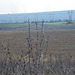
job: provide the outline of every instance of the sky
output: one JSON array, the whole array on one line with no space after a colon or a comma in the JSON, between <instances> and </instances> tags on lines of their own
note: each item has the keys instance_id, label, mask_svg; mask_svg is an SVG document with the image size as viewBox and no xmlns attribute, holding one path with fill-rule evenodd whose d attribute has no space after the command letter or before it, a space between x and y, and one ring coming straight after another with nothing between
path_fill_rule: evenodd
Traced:
<instances>
[{"instance_id":1,"label":"sky","mask_svg":"<svg viewBox=\"0 0 75 75\"><path fill-rule=\"evenodd\" d=\"M6 14L11 13L9 14L16 13L28 13L41 12L54 11L68 10L75 10L75 0L0 0L0 14Z\"/></svg>"}]
</instances>

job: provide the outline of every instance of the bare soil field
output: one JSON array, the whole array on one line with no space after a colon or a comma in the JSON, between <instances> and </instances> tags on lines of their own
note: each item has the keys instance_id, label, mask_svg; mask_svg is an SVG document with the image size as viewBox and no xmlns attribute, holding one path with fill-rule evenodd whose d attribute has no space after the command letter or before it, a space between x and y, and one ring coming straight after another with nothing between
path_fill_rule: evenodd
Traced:
<instances>
[{"instance_id":1,"label":"bare soil field","mask_svg":"<svg viewBox=\"0 0 75 75\"><path fill-rule=\"evenodd\" d=\"M41 62L45 61L44 63L48 64L43 66L47 67L48 68L46 68L42 71L45 71L41 73L39 69L38 72L42 74L39 75L43 75L43 73L46 75L60 75L58 74L63 75L75 75L75 30L50 30L48 31L44 31L43 34L43 39L44 37L43 41L44 41L41 48L42 49ZM6 59L9 57L9 60L10 58L12 62L17 62L21 60L22 61L21 64L24 60L27 64L27 62L29 59L28 60L28 56L27 54L29 50L28 47L28 42L27 40L28 36L28 32L26 31L0 31L0 65L1 67L1 62L5 62L10 61ZM31 43L33 47L35 47L35 48L33 48L32 47L32 52L30 56L33 57L31 56L35 57L36 55L36 48L38 49L39 50L41 38L40 35L41 37L40 31L38 31L38 34L39 34L38 37L38 41L37 42L37 36L36 34L37 32L35 31L31 31ZM22 73L23 71L22 69L21 73L18 69L18 73L15 69L15 73L10 74L11 75L23 75ZM4 75L4 74L6 75L6 73L5 73L7 70L3 68L4 69L0 68L0 75ZM24 71L25 72L24 75L30 75L29 74L29 73L26 68L26 72ZM48 42L47 41L47 35L49 35ZM37 45L37 47L34 46L37 44L35 43L38 42L38 47ZM46 54L45 52L46 48L47 46L47 49ZM44 53L47 55L44 58ZM61 67L60 69L61 65L63 65L62 69ZM45 43L48 43L48 47L47 45L46 47L47 44ZM31 61L32 63L32 59L31 57ZM49 65L50 67L49 69L48 67ZM10 73L9 70L7 71ZM32 75L37 75L35 74L34 74ZM18 74L19 71L20 73Z\"/></svg>"}]
</instances>

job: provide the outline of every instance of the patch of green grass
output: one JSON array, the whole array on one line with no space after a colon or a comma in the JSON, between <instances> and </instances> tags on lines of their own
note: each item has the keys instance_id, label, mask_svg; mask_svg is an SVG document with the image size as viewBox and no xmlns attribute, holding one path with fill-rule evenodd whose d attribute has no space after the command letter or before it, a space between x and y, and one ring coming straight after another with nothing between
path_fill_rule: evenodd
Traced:
<instances>
[{"instance_id":1,"label":"patch of green grass","mask_svg":"<svg viewBox=\"0 0 75 75\"><path fill-rule=\"evenodd\" d=\"M46 24L55 25L62 24L66 24L66 22L53 22L51 23L43 23Z\"/></svg>"},{"instance_id":2,"label":"patch of green grass","mask_svg":"<svg viewBox=\"0 0 75 75\"><path fill-rule=\"evenodd\" d=\"M0 27L15 27L22 26L26 26L28 24L26 23L2 23L1 22Z\"/></svg>"}]
</instances>

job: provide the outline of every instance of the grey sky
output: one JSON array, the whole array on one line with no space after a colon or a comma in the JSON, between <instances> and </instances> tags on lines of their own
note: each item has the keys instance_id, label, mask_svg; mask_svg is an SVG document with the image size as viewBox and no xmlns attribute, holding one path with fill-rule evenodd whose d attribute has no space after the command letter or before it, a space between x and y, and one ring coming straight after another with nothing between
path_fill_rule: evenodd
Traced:
<instances>
[{"instance_id":1,"label":"grey sky","mask_svg":"<svg viewBox=\"0 0 75 75\"><path fill-rule=\"evenodd\" d=\"M49 11L53 11L66 10L75 10L75 0L0 0L0 14L4 14L13 13L25 13L38 12Z\"/></svg>"}]
</instances>

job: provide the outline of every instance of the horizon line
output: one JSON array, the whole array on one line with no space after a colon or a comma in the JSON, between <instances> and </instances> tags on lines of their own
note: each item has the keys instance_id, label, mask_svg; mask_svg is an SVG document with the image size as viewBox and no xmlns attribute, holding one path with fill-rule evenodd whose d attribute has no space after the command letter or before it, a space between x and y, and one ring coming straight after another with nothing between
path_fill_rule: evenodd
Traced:
<instances>
[{"instance_id":1,"label":"horizon line","mask_svg":"<svg viewBox=\"0 0 75 75\"><path fill-rule=\"evenodd\" d=\"M22 12L12 13L2 13L4 14L0 13L0 15L6 15L17 14L32 14L39 13L50 12L55 12L66 11L75 11L73 10L54 10L52 11L43 11L39 12L41 11L35 12L26 12L20 13Z\"/></svg>"}]
</instances>

